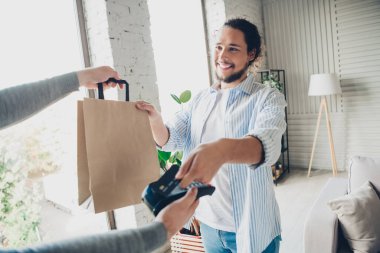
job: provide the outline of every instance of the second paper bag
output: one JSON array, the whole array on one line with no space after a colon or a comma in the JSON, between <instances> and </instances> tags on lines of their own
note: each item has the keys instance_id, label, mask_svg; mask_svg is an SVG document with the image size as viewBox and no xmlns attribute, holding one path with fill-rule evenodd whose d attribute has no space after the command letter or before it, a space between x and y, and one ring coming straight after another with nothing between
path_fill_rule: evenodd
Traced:
<instances>
[{"instance_id":1,"label":"second paper bag","mask_svg":"<svg viewBox=\"0 0 380 253\"><path fill-rule=\"evenodd\" d=\"M135 204L141 203L141 194L143 190L149 183L158 179L159 175L159 166L155 144L150 127L147 113L136 109L134 102L127 102L91 99L87 99L78 102L78 186L79 204L92 194L96 213Z\"/></svg>"}]
</instances>

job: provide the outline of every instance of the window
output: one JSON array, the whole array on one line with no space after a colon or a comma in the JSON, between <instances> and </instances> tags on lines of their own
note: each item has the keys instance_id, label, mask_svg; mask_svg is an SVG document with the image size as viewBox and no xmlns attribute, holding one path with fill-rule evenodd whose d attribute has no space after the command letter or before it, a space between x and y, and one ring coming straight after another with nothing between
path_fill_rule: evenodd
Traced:
<instances>
[{"instance_id":1,"label":"window","mask_svg":"<svg viewBox=\"0 0 380 253\"><path fill-rule=\"evenodd\" d=\"M152 39L156 65L157 81L162 114L164 118L167 118L179 109L170 95L171 93L178 95L185 90L191 90L193 96L203 88L209 87L209 75L207 59L207 54L204 30L202 8L201 1L187 0L165 0L159 1L149 0L148 3L150 15Z\"/></svg>"},{"instance_id":2,"label":"window","mask_svg":"<svg viewBox=\"0 0 380 253\"><path fill-rule=\"evenodd\" d=\"M83 97L84 92L75 92L20 124L0 131L0 206L0 247L17 247L34 244L40 241L47 241L107 230L106 220L103 215L96 215L77 207L76 178L76 100ZM0 89L9 86L39 80L80 69L84 67L78 30L75 1L22 0L0 2L0 30L1 34L0 49Z\"/></svg>"}]
</instances>

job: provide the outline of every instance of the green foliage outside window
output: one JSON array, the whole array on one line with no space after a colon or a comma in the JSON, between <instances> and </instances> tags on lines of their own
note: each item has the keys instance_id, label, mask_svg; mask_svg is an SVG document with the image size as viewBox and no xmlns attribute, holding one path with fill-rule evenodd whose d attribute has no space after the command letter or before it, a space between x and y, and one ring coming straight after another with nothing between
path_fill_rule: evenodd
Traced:
<instances>
[{"instance_id":1,"label":"green foliage outside window","mask_svg":"<svg viewBox=\"0 0 380 253\"><path fill-rule=\"evenodd\" d=\"M5 247L21 247L33 244L40 241L38 229L41 219L41 202L43 195L41 177L46 174L54 171L59 167L52 161L54 160L47 146L41 141L40 137L44 134L46 134L46 130L41 128L22 134L15 132L7 132L0 135L1 142L0 143L0 248Z\"/></svg>"}]
</instances>

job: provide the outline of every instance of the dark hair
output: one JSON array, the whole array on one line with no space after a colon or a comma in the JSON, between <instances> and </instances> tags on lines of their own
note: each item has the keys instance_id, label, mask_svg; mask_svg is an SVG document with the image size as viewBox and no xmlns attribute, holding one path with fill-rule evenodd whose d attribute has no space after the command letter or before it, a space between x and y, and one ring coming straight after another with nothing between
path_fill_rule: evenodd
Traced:
<instances>
[{"instance_id":1,"label":"dark hair","mask_svg":"<svg viewBox=\"0 0 380 253\"><path fill-rule=\"evenodd\" d=\"M240 30L244 35L245 41L247 45L247 51L248 53L254 50L255 55L254 56L253 61L252 59L249 63L250 66L260 55L261 57L261 37L258 31L257 26L243 18L234 18L226 21L223 26L225 27L229 27Z\"/></svg>"}]
</instances>

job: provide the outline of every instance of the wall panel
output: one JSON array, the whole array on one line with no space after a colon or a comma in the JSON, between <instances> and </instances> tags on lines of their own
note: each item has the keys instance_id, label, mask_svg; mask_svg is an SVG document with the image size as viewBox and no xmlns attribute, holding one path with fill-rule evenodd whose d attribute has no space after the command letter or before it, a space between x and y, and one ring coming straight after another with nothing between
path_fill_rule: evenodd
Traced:
<instances>
[{"instance_id":1,"label":"wall panel","mask_svg":"<svg viewBox=\"0 0 380 253\"><path fill-rule=\"evenodd\" d=\"M307 168L309 162L319 108L320 97L307 97L310 74L335 72L340 77L343 94L328 97L329 110L332 118L332 123L337 159L339 169L346 169L348 158L354 155L380 155L380 47L380 0L365 0L361 1L351 0L263 0L263 12L268 64L270 68L276 68L285 69L287 78L289 146L292 166L296 167ZM326 122L322 120L313 164L313 168L331 169L330 158L326 127Z\"/></svg>"}]
</instances>

